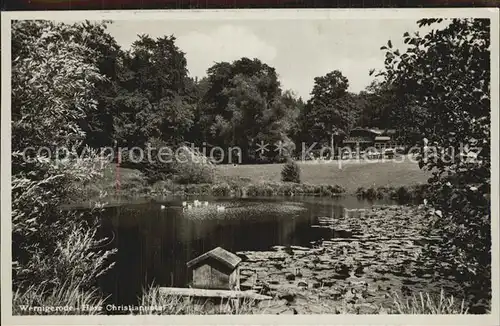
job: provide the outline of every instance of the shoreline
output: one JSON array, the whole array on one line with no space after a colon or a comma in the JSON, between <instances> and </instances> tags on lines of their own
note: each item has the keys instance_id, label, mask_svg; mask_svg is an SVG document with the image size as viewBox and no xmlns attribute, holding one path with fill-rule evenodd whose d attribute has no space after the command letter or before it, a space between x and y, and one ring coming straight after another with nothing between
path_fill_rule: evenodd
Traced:
<instances>
[{"instance_id":1,"label":"shoreline","mask_svg":"<svg viewBox=\"0 0 500 326\"><path fill-rule=\"evenodd\" d=\"M380 200L387 200L394 201L399 204L418 203L422 201L425 195L426 184L416 184L405 186L384 186L364 188L360 186L355 192L349 191L339 185L298 183L265 181L244 183L226 181L201 184L176 184L170 181L158 181L152 185L138 184L126 184L117 189L116 187L98 187L90 188L85 197L84 202L112 201L143 200L161 200L167 198L173 198L195 196L217 197L224 198L287 198L300 197L337 198L348 196L354 196L361 200L375 201ZM68 204L83 204L79 197L79 199ZM104 192L104 197L100 194Z\"/></svg>"}]
</instances>

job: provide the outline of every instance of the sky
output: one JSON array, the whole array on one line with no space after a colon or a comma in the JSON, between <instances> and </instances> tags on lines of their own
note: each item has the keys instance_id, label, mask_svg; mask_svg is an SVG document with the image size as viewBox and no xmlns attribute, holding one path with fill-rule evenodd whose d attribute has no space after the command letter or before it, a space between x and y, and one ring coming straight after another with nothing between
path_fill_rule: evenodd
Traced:
<instances>
[{"instance_id":1,"label":"sky","mask_svg":"<svg viewBox=\"0 0 500 326\"><path fill-rule=\"evenodd\" d=\"M203 21L197 20L115 21L108 27L108 31L124 49L128 49L140 33L155 37L174 35L177 39L176 44L186 55L188 69L191 76L200 78L206 75L206 70L216 62L237 60L242 57L257 58L276 69L280 79L283 90L290 90L307 101L314 83L314 77L322 76L334 70L339 70L349 79L349 91L358 92L370 84L374 77L369 75L370 68L383 69L384 53L380 48L390 39L395 48L404 48L403 37L404 32L412 33L418 29L415 20L402 19L386 20L353 19L337 20L259 20Z\"/></svg>"}]
</instances>

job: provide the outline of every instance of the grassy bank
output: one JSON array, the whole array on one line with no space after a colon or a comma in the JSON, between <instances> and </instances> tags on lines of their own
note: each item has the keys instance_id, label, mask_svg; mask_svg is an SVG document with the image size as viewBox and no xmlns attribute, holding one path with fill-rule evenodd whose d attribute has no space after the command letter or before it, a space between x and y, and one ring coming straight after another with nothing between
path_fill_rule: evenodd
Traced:
<instances>
[{"instance_id":1,"label":"grassy bank","mask_svg":"<svg viewBox=\"0 0 500 326\"><path fill-rule=\"evenodd\" d=\"M377 162L373 163L363 162L340 162L335 161L322 163L298 162L301 170L301 178L303 183L314 184L338 185L345 189L347 193L354 193L360 187L392 187L409 186L426 182L431 175L419 169L418 164L407 161L399 163L393 162ZM264 165L221 165L217 166L216 175L218 179L233 178L239 178L246 179L253 183L264 182L279 182L283 164L268 164Z\"/></svg>"},{"instance_id":2,"label":"grassy bank","mask_svg":"<svg viewBox=\"0 0 500 326\"><path fill-rule=\"evenodd\" d=\"M193 195L222 196L335 196L346 194L355 194L361 198L372 199L382 198L405 199L416 197L415 192L420 190L419 185L427 181L429 174L420 170L416 164L409 162L396 163L392 162L379 162L375 163L357 162L343 162L319 163L299 162L302 182L300 184L280 181L283 164L241 165L219 165L214 169L214 183L188 184L178 184L169 180L148 184L144 175L138 170L120 167L117 171L115 164L105 169L103 177L97 182L86 186L86 197L93 198L104 192L107 198L117 196L126 198Z\"/></svg>"}]
</instances>

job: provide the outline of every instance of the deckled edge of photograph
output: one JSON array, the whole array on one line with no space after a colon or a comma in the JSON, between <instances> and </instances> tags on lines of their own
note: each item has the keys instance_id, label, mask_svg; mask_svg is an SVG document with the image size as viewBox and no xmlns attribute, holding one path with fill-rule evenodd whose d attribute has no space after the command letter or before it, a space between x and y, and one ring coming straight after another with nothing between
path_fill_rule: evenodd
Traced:
<instances>
[{"instance_id":1,"label":"deckled edge of photograph","mask_svg":"<svg viewBox=\"0 0 500 326\"><path fill-rule=\"evenodd\" d=\"M181 325L186 324L209 325L248 325L269 324L304 325L347 324L394 325L398 324L413 325L500 325L499 294L499 183L499 55L499 8L441 8L437 9L335 9L243 10L204 10L144 11L49 11L27 12L1 12L1 69L2 73L1 96L2 103L1 112L1 223L1 305L2 325L138 325L161 324ZM436 18L459 17L491 19L491 116L492 126L491 141L492 165L491 178L492 208L492 309L490 315L304 315L287 316L281 315L233 315L143 316L12 316L11 211L11 37L11 21L29 19L57 20L61 19L76 20L190 20L194 23L199 20L245 20L316 19L320 20L341 19L417 19L431 17Z\"/></svg>"}]
</instances>

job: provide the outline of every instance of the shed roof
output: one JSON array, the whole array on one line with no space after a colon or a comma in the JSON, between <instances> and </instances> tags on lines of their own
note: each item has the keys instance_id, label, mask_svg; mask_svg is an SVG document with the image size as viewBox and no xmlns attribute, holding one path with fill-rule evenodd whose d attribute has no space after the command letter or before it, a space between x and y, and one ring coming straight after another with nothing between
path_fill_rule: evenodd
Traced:
<instances>
[{"instance_id":1,"label":"shed roof","mask_svg":"<svg viewBox=\"0 0 500 326\"><path fill-rule=\"evenodd\" d=\"M241 262L241 258L234 254L220 247L218 247L201 255L193 259L187 263L187 267L189 268L209 258L212 258L224 264L230 268L233 269Z\"/></svg>"},{"instance_id":2,"label":"shed roof","mask_svg":"<svg viewBox=\"0 0 500 326\"><path fill-rule=\"evenodd\" d=\"M391 140L391 137L387 136L376 136L375 139L375 141L387 141Z\"/></svg>"}]
</instances>

